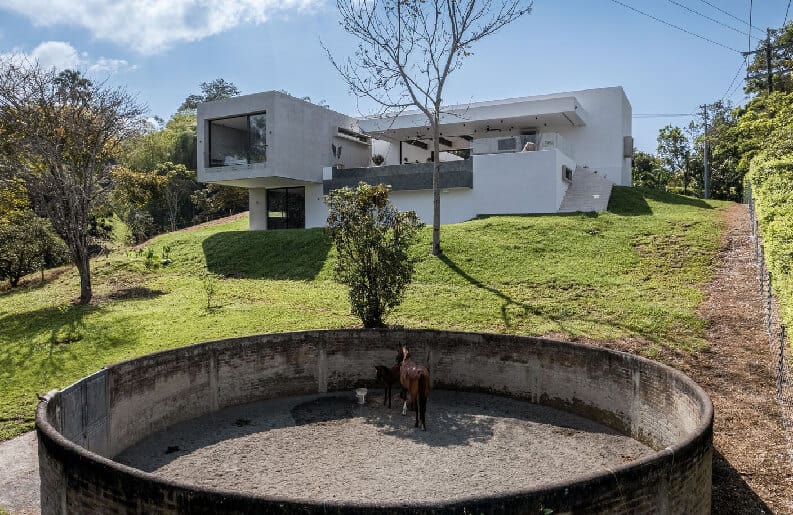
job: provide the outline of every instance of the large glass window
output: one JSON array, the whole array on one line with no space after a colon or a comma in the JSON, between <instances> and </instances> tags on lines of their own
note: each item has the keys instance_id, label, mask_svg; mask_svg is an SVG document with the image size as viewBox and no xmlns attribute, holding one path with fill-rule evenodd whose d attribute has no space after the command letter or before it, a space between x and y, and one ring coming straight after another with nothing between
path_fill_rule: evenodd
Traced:
<instances>
[{"instance_id":1,"label":"large glass window","mask_svg":"<svg viewBox=\"0 0 793 515\"><path fill-rule=\"evenodd\" d=\"M267 229L301 228L305 227L305 187L292 187L290 188L276 188L267 190Z\"/></svg>"},{"instance_id":2,"label":"large glass window","mask_svg":"<svg viewBox=\"0 0 793 515\"><path fill-rule=\"evenodd\" d=\"M261 113L252 114L214 120L209 122L209 167L262 163L266 161L266 113Z\"/></svg>"}]
</instances>

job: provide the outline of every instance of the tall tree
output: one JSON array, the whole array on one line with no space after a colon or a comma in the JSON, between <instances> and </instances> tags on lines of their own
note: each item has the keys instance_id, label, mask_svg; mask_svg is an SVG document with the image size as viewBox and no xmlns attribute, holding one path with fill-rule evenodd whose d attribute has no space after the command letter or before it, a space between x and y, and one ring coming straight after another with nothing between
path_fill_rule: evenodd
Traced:
<instances>
[{"instance_id":1,"label":"tall tree","mask_svg":"<svg viewBox=\"0 0 793 515\"><path fill-rule=\"evenodd\" d=\"M662 163L667 169L670 175L678 176L682 179L683 185L683 193L687 194L689 180L688 159L690 152L689 143L688 139L680 128L667 125L659 130L657 141L657 150L658 156Z\"/></svg>"},{"instance_id":2,"label":"tall tree","mask_svg":"<svg viewBox=\"0 0 793 515\"><path fill-rule=\"evenodd\" d=\"M201 94L192 94L188 96L179 108L178 112L190 112L195 111L200 103L223 99L238 96L240 92L236 85L222 78L218 78L210 82L202 82L200 85Z\"/></svg>"},{"instance_id":3,"label":"tall tree","mask_svg":"<svg viewBox=\"0 0 793 515\"><path fill-rule=\"evenodd\" d=\"M747 67L747 78L744 89L745 93L763 94L768 92L768 71L771 70L771 84L774 91L793 92L793 77L790 72L793 67L793 21L778 29L769 31L769 39L759 40Z\"/></svg>"},{"instance_id":4,"label":"tall tree","mask_svg":"<svg viewBox=\"0 0 793 515\"><path fill-rule=\"evenodd\" d=\"M36 209L48 218L55 230L67 244L73 261L80 274L80 303L89 303L92 297L90 265L90 225L92 217L103 202L110 185L109 174L111 163L123 140L137 132L145 109L123 89L108 89L103 84L96 84L74 71L57 72L14 58L0 60L0 132L11 141L12 158L25 175L26 187Z\"/></svg>"},{"instance_id":5,"label":"tall tree","mask_svg":"<svg viewBox=\"0 0 793 515\"><path fill-rule=\"evenodd\" d=\"M464 58L471 55L474 44L487 37L524 15L530 13L533 2L529 0L432 0L416 1L394 0L336 0L343 29L359 40L357 51L345 60L337 60L326 47L328 56L351 90L358 97L372 100L382 108L382 113L396 114L413 105L426 116L432 134L434 154L433 181L433 230L432 255L440 255L440 119L442 111L443 91L449 76L462 65Z\"/></svg>"},{"instance_id":6,"label":"tall tree","mask_svg":"<svg viewBox=\"0 0 793 515\"><path fill-rule=\"evenodd\" d=\"M668 181L668 177L658 158L654 155L640 151L634 148L632 162L632 181L635 186L656 189L664 189Z\"/></svg>"}]
</instances>

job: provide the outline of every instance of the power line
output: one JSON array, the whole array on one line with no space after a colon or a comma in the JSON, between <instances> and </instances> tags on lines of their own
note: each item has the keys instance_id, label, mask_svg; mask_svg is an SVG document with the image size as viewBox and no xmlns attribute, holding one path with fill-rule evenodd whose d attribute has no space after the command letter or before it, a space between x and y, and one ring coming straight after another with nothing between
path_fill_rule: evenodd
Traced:
<instances>
[{"instance_id":1,"label":"power line","mask_svg":"<svg viewBox=\"0 0 793 515\"><path fill-rule=\"evenodd\" d=\"M700 0L700 1L718 11L740 22L745 25L749 25L751 31L751 26L746 20L742 19L735 15L721 8L706 0ZM753 29L761 32L760 29Z\"/></svg>"},{"instance_id":2,"label":"power line","mask_svg":"<svg viewBox=\"0 0 793 515\"><path fill-rule=\"evenodd\" d=\"M749 35L748 33L734 27L726 24L716 19L706 15L698 11L678 2L674 0L667 0L671 3L686 10L724 27L743 35Z\"/></svg>"},{"instance_id":3,"label":"power line","mask_svg":"<svg viewBox=\"0 0 793 515\"><path fill-rule=\"evenodd\" d=\"M635 114L631 116L634 118L661 118L684 117L689 117L693 116L693 113L642 113L640 114Z\"/></svg>"},{"instance_id":4,"label":"power line","mask_svg":"<svg viewBox=\"0 0 793 515\"><path fill-rule=\"evenodd\" d=\"M786 24L790 7L791 3L791 0L788 0L788 1L785 13L785 17L783 23L783 28L785 24Z\"/></svg>"},{"instance_id":5,"label":"power line","mask_svg":"<svg viewBox=\"0 0 793 515\"><path fill-rule=\"evenodd\" d=\"M744 67L747 62L748 57L744 56L743 60L740 64L738 69L732 79L727 89L720 99L722 103L726 97L730 94L735 84L737 79Z\"/></svg>"},{"instance_id":6,"label":"power line","mask_svg":"<svg viewBox=\"0 0 793 515\"><path fill-rule=\"evenodd\" d=\"M618 0L610 0L613 2L624 7L663 24L713 44L735 52L740 53L739 50L697 34L677 25L671 23L626 4Z\"/></svg>"}]
</instances>

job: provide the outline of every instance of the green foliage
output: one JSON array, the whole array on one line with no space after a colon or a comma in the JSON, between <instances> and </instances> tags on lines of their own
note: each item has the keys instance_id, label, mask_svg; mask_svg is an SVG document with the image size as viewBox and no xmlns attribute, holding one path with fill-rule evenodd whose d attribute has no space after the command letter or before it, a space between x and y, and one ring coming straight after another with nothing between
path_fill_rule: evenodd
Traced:
<instances>
[{"instance_id":1,"label":"green foliage","mask_svg":"<svg viewBox=\"0 0 793 515\"><path fill-rule=\"evenodd\" d=\"M669 175L669 183L673 180L682 183L683 192L687 193L691 175L689 167L690 146L688 139L680 128L668 125L659 130L657 141L657 148L658 158Z\"/></svg>"},{"instance_id":2,"label":"green foliage","mask_svg":"<svg viewBox=\"0 0 793 515\"><path fill-rule=\"evenodd\" d=\"M663 168L659 159L653 155L634 149L632 164L632 176L633 184L638 187L644 187L654 189L665 189L669 178L668 172Z\"/></svg>"},{"instance_id":3,"label":"green foliage","mask_svg":"<svg viewBox=\"0 0 793 515\"><path fill-rule=\"evenodd\" d=\"M14 175L10 169L4 172L0 170L0 223L8 222L9 218L20 213L29 207L29 201L23 179Z\"/></svg>"},{"instance_id":4,"label":"green foliage","mask_svg":"<svg viewBox=\"0 0 793 515\"><path fill-rule=\"evenodd\" d=\"M365 327L382 327L384 316L399 305L413 276L414 265L408 254L408 249L422 225L414 212L400 212L388 201L388 186L380 185L372 186L362 182L355 188L344 188L333 191L326 198L328 208L327 229L338 255L334 273L335 279L349 287L349 298L352 312L361 319Z\"/></svg>"},{"instance_id":5,"label":"green foliage","mask_svg":"<svg viewBox=\"0 0 793 515\"><path fill-rule=\"evenodd\" d=\"M199 104L207 102L229 98L240 95L240 91L236 85L221 78L218 78L208 83L203 81L200 85L201 94L192 94L188 96L179 108L178 112L192 112L196 110Z\"/></svg>"},{"instance_id":6,"label":"green foliage","mask_svg":"<svg viewBox=\"0 0 793 515\"><path fill-rule=\"evenodd\" d=\"M20 279L25 275L43 269L47 266L57 266L68 260L68 252L63 242L55 235L49 222L43 218L37 217L31 210L23 210L9 216L7 221L0 223L0 280L9 280L11 287L16 287Z\"/></svg>"},{"instance_id":7,"label":"green foliage","mask_svg":"<svg viewBox=\"0 0 793 515\"><path fill-rule=\"evenodd\" d=\"M788 327L793 327L793 154L780 159L768 159L763 154L753 160L748 178L751 184L764 243L766 262L771 273L774 290L778 297L782 317Z\"/></svg>"},{"instance_id":8,"label":"green foliage","mask_svg":"<svg viewBox=\"0 0 793 515\"><path fill-rule=\"evenodd\" d=\"M793 78L789 72L793 67L793 22L789 22L782 29L770 29L772 54L771 59L773 78L773 88L775 92L781 91L787 93L793 92ZM751 77L747 80L744 90L747 93L763 94L767 93L767 65L766 40L757 40L756 49L761 51L755 53L747 68L747 74Z\"/></svg>"},{"instance_id":9,"label":"green foliage","mask_svg":"<svg viewBox=\"0 0 793 515\"><path fill-rule=\"evenodd\" d=\"M248 188L226 186L210 183L203 188L195 191L191 194L191 199L196 211L193 221L197 223L203 222L225 216L244 211L248 209L249 199Z\"/></svg>"}]
</instances>

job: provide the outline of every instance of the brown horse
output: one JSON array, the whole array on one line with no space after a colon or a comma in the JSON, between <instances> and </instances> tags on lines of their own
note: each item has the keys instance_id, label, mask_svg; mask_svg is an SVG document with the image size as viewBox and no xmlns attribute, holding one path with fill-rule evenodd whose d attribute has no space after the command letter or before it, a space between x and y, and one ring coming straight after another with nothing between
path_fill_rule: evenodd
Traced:
<instances>
[{"instance_id":1,"label":"brown horse","mask_svg":"<svg viewBox=\"0 0 793 515\"><path fill-rule=\"evenodd\" d=\"M430 390L430 377L429 370L425 367L419 366L410 359L409 351L403 345L400 352L400 382L403 388L407 393L416 413L416 418L415 427L419 427L419 422L421 422L422 428L426 431L426 422L425 418L427 401ZM403 406L403 415L405 415L407 410L407 398Z\"/></svg>"},{"instance_id":2,"label":"brown horse","mask_svg":"<svg viewBox=\"0 0 793 515\"><path fill-rule=\"evenodd\" d=\"M376 365L375 368L377 370L376 377L377 381L384 386L385 393L384 398L384 406L387 402L389 408L391 408L392 384L400 382L400 362L397 362L393 367L389 368L383 365Z\"/></svg>"}]
</instances>

